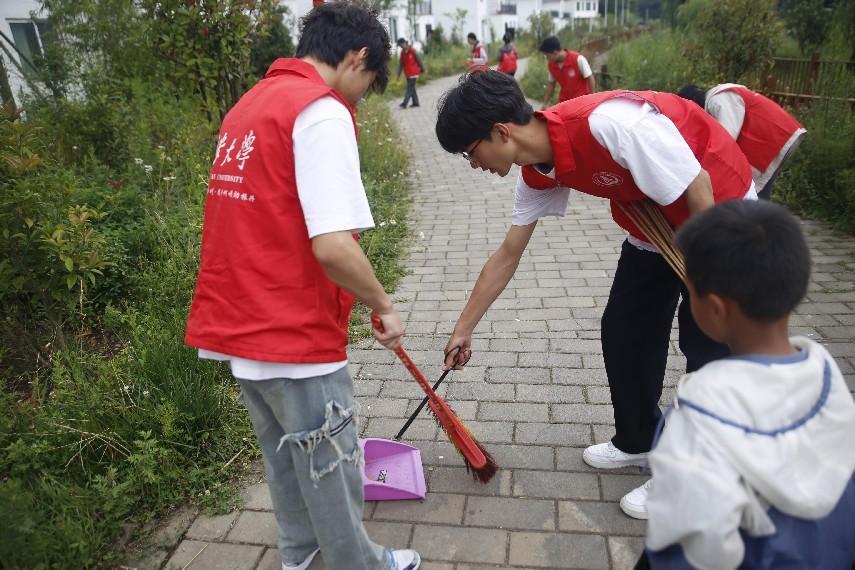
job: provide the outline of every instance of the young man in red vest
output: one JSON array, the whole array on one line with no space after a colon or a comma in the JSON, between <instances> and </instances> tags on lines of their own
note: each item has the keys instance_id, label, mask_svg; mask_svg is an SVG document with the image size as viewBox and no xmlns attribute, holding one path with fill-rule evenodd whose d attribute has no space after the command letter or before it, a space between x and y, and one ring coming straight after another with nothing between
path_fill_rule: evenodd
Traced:
<instances>
[{"instance_id":1,"label":"young man in red vest","mask_svg":"<svg viewBox=\"0 0 855 570\"><path fill-rule=\"evenodd\" d=\"M588 61L581 53L561 48L559 39L553 35L544 39L539 48L548 61L549 81L545 94L542 109L546 108L550 105L556 83L560 85L559 102L563 102L584 95L595 93L595 79Z\"/></svg>"},{"instance_id":2,"label":"young man in red vest","mask_svg":"<svg viewBox=\"0 0 855 570\"><path fill-rule=\"evenodd\" d=\"M419 75L424 72L424 66L417 52L405 38L398 38L397 43L398 47L401 48L397 78L400 78L402 70L407 80L406 93L403 101L400 105L401 108L406 109L409 101L412 99L412 107L419 107L419 100L416 91L416 85Z\"/></svg>"},{"instance_id":3,"label":"young man in red vest","mask_svg":"<svg viewBox=\"0 0 855 570\"><path fill-rule=\"evenodd\" d=\"M486 68L488 64L488 58L486 48L482 43L478 41L477 36L473 33L469 33L467 36L467 41L471 47L472 51L472 57L466 63L467 69Z\"/></svg>"},{"instance_id":4,"label":"young man in red vest","mask_svg":"<svg viewBox=\"0 0 855 570\"><path fill-rule=\"evenodd\" d=\"M738 147L719 124L691 103L669 93L613 91L576 98L535 114L514 80L496 71L469 74L440 101L436 130L440 144L449 152L462 154L473 166L505 177L514 164L522 166L511 224L503 243L487 261L456 324L446 351L448 366L469 360L474 328L512 278L540 217L565 214L572 189L611 200L613 220L629 234L622 248L608 302L602 318L601 342L614 410L616 433L613 440L588 447L582 456L590 466L607 469L635 465L644 466L661 413L659 407L674 312L682 295L679 311L680 345L690 372L729 353L727 347L704 336L692 318L687 290L659 253L622 211L617 203L645 199L653 201L674 228L715 203L733 199L756 199L750 168ZM631 516L645 518L646 486L625 495L620 506Z\"/></svg>"},{"instance_id":5,"label":"young man in red vest","mask_svg":"<svg viewBox=\"0 0 855 570\"><path fill-rule=\"evenodd\" d=\"M774 182L786 162L798 146L806 131L800 123L771 99L737 84L720 84L708 90L694 85L685 86L678 93L681 97L693 101L715 118L736 141L751 165L753 177L761 199L770 199Z\"/></svg>"},{"instance_id":6,"label":"young man in red vest","mask_svg":"<svg viewBox=\"0 0 855 570\"><path fill-rule=\"evenodd\" d=\"M420 556L412 550L390 550L371 542L362 523L364 500L356 406L346 353L349 314L355 296L381 316L385 332L374 334L387 349L399 346L405 328L354 236L374 224L360 176L353 108L368 89L382 90L388 82L390 41L375 13L344 2L318 5L304 18L296 59L277 59L260 82L240 99L223 120L207 189L200 267L185 339L204 358L228 362L239 384L262 449L270 492L279 528L279 548L284 570L306 570L319 550L327 567L336 570L416 570Z\"/></svg>"}]
</instances>

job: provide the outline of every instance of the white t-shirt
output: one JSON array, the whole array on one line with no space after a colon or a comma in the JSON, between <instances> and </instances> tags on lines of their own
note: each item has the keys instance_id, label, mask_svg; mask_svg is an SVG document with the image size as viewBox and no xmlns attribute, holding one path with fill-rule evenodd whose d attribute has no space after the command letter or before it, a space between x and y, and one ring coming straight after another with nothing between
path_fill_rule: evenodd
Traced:
<instances>
[{"instance_id":1,"label":"white t-shirt","mask_svg":"<svg viewBox=\"0 0 855 570\"><path fill-rule=\"evenodd\" d=\"M478 43L475 47L477 50L478 55L476 56L474 55L474 51L473 49L472 65L485 65L488 63L488 59L486 49L483 44Z\"/></svg>"},{"instance_id":2,"label":"white t-shirt","mask_svg":"<svg viewBox=\"0 0 855 570\"><path fill-rule=\"evenodd\" d=\"M578 58L578 68L582 76L582 77L586 79L592 75L592 70L587 60L584 56L580 54ZM550 70L549 72L548 70L549 80L554 82L555 80ZM561 67L569 62L565 60Z\"/></svg>"},{"instance_id":3,"label":"white t-shirt","mask_svg":"<svg viewBox=\"0 0 855 570\"><path fill-rule=\"evenodd\" d=\"M734 140L738 138L744 123L745 115L745 101L740 95L727 89L734 87L745 87L738 84L721 84L712 88L707 92L705 102L705 110L723 126ZM797 147L807 130L800 128L793 133L764 172L760 172L752 164L752 176L757 186L762 190L775 172L779 169L787 155Z\"/></svg>"},{"instance_id":4,"label":"white t-shirt","mask_svg":"<svg viewBox=\"0 0 855 570\"><path fill-rule=\"evenodd\" d=\"M375 226L360 174L359 154L350 112L342 103L328 96L315 101L304 109L296 119L292 135L298 196L304 213L309 238L326 233L341 231L358 232ZM308 378L332 373L347 365L348 361L312 364L276 363L251 360L211 351L199 349L199 358L229 361L233 376L247 380L262 380L276 378ZM335 157L335 167L331 167L330 157Z\"/></svg>"},{"instance_id":5,"label":"white t-shirt","mask_svg":"<svg viewBox=\"0 0 855 570\"><path fill-rule=\"evenodd\" d=\"M611 155L618 164L630 171L634 182L645 195L659 205L666 206L678 199L701 171L701 165L673 122L652 105L630 94L605 101L589 115L589 125L593 136ZM528 225L543 217L552 215L564 217L572 188L561 187L547 190L535 190L528 186L520 174L517 184L512 220L513 225L521 226ZM643 250L657 251L653 245L629 235L629 242ZM745 199L756 199L753 183ZM546 175L555 178L554 170Z\"/></svg>"}]
</instances>

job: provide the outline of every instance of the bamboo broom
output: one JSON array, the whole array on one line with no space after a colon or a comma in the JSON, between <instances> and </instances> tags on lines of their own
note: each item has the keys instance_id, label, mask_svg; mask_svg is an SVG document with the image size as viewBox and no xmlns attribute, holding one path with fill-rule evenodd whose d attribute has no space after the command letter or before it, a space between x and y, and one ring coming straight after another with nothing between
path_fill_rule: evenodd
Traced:
<instances>
[{"instance_id":1,"label":"bamboo broom","mask_svg":"<svg viewBox=\"0 0 855 570\"><path fill-rule=\"evenodd\" d=\"M674 243L674 231L658 207L647 199L628 202L615 201L617 205L629 218L636 227L642 232L649 242L657 248L669 265L683 282L687 283L685 263L682 253L677 249Z\"/></svg>"},{"instance_id":2,"label":"bamboo broom","mask_svg":"<svg viewBox=\"0 0 855 570\"><path fill-rule=\"evenodd\" d=\"M492 457L474 437L468 429L443 399L437 395L421 372L406 352L402 346L393 350L410 372L428 397L428 406L434 417L459 453L463 456L467 471L471 473L473 478L483 483L487 483L497 472L498 466ZM379 331L383 332L383 325L378 315L372 314L371 321L374 328Z\"/></svg>"}]
</instances>

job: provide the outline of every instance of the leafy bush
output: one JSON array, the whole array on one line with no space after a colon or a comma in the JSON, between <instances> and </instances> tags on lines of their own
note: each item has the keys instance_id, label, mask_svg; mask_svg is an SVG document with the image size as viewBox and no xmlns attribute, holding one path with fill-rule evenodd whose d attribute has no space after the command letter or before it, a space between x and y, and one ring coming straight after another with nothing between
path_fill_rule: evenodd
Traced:
<instances>
[{"instance_id":1,"label":"leafy bush","mask_svg":"<svg viewBox=\"0 0 855 570\"><path fill-rule=\"evenodd\" d=\"M661 29L625 42L610 49L608 63L609 73L618 75L617 82L609 87L642 90L650 89L662 91L676 91L682 86L695 80L692 67L682 54L681 35L668 29Z\"/></svg>"}]
</instances>

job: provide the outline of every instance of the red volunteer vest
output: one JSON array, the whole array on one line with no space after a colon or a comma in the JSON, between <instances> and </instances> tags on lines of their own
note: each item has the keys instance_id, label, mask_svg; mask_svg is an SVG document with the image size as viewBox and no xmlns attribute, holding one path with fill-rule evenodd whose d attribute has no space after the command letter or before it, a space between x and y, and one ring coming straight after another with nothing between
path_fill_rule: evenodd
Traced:
<instances>
[{"instance_id":1,"label":"red volunteer vest","mask_svg":"<svg viewBox=\"0 0 855 570\"><path fill-rule=\"evenodd\" d=\"M739 95L745 101L745 115L742 128L736 141L751 165L762 173L766 170L795 132L803 126L775 102L760 94L749 90L743 87L731 87L721 91L731 91Z\"/></svg>"},{"instance_id":2,"label":"red volunteer vest","mask_svg":"<svg viewBox=\"0 0 855 570\"><path fill-rule=\"evenodd\" d=\"M414 77L420 75L421 71L416 55L415 51L412 47L407 50L402 50L401 55L401 59L404 73L406 77Z\"/></svg>"},{"instance_id":3,"label":"red volunteer vest","mask_svg":"<svg viewBox=\"0 0 855 570\"><path fill-rule=\"evenodd\" d=\"M673 94L645 91L612 91L583 96L535 114L546 120L553 151L556 181L541 174L532 166L523 167L522 172L526 184L535 189L547 189L557 186L570 187L591 195L610 199L612 216L616 223L638 239L649 241L618 207L616 203L646 199L644 193L636 186L630 172L619 165L591 133L588 118L595 108L608 99L627 94L640 98L655 106L675 124L701 165L711 176L715 203L733 199L742 199L747 192L752 181L750 166L737 145L718 122L696 105ZM672 227L679 227L688 217L689 213L684 195L671 204L660 208Z\"/></svg>"},{"instance_id":4,"label":"red volunteer vest","mask_svg":"<svg viewBox=\"0 0 855 570\"><path fill-rule=\"evenodd\" d=\"M566 57L561 67L555 62L548 62L548 68L552 76L560 86L559 102L563 102L590 93L588 86L587 80L583 78L579 69L578 60L581 54L565 48Z\"/></svg>"},{"instance_id":5,"label":"red volunteer vest","mask_svg":"<svg viewBox=\"0 0 855 570\"><path fill-rule=\"evenodd\" d=\"M336 91L325 83L313 66L298 59L277 59L263 79L244 95L224 118L208 185L203 228L200 268L184 341L191 346L254 360L289 363L315 363L336 362L346 359L347 327L354 296L333 284L314 257L297 191L292 140L293 124L302 110L316 100L329 94L350 108Z\"/></svg>"},{"instance_id":6,"label":"red volunteer vest","mask_svg":"<svg viewBox=\"0 0 855 570\"><path fill-rule=\"evenodd\" d=\"M513 49L509 52L504 53L502 58L499 64L497 70L506 73L514 73L517 69L517 53L515 48L511 48Z\"/></svg>"}]
</instances>

